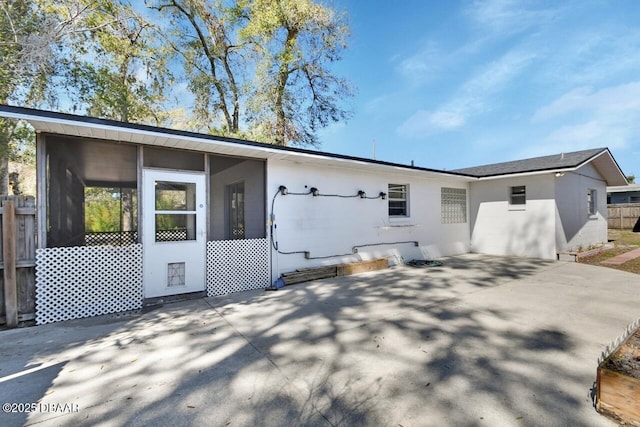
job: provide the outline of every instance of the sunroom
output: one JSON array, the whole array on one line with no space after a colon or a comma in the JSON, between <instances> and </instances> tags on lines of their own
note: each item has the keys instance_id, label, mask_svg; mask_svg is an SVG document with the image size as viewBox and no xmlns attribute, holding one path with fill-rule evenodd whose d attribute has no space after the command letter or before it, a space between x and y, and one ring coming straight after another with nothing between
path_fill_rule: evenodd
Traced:
<instances>
[{"instance_id":1,"label":"sunroom","mask_svg":"<svg viewBox=\"0 0 640 427\"><path fill-rule=\"evenodd\" d=\"M120 130L120 135L102 135L93 128L86 137L40 132L37 138L39 193L47 196L39 200L39 236L36 287L37 323L43 323L136 309L169 299L218 295L250 289L264 288L269 285L269 247L266 236L266 160L262 159L177 148L189 143L176 138L170 147L119 140L116 136L133 139Z\"/></svg>"}]
</instances>

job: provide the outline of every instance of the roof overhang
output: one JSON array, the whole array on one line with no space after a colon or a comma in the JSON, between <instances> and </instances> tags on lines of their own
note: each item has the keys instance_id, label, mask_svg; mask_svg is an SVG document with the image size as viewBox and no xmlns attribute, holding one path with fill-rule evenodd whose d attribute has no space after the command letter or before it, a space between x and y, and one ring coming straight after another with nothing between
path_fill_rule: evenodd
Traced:
<instances>
[{"instance_id":1,"label":"roof overhang","mask_svg":"<svg viewBox=\"0 0 640 427\"><path fill-rule=\"evenodd\" d=\"M518 177L552 174L559 176L565 173L575 172L587 164L591 163L605 180L607 186L620 186L628 184L626 177L608 149L605 149L576 166L560 168L552 168L541 170L523 172L479 177L480 181Z\"/></svg>"},{"instance_id":2,"label":"roof overhang","mask_svg":"<svg viewBox=\"0 0 640 427\"><path fill-rule=\"evenodd\" d=\"M291 161L300 164L310 164L333 167L347 167L351 169L374 171L383 171L414 175L448 178L463 181L474 181L475 177L461 173L449 172L394 163L296 148L276 146L268 144L164 128L126 123L61 113L10 106L0 105L0 117L26 121L31 124L38 133L56 134L162 147L196 151L229 156Z\"/></svg>"},{"instance_id":3,"label":"roof overhang","mask_svg":"<svg viewBox=\"0 0 640 427\"><path fill-rule=\"evenodd\" d=\"M607 188L607 192L611 193L628 192L640 192L640 184L627 184L629 185L615 186L609 187Z\"/></svg>"}]
</instances>

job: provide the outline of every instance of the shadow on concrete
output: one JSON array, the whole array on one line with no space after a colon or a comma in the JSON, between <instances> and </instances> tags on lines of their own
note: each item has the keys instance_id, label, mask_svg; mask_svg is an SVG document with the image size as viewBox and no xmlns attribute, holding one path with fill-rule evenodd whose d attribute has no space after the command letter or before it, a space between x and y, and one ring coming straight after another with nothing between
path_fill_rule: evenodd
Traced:
<instances>
[{"instance_id":1,"label":"shadow on concrete","mask_svg":"<svg viewBox=\"0 0 640 427\"><path fill-rule=\"evenodd\" d=\"M26 378L28 386L12 380L0 384L0 401L10 399L16 386L23 401L54 400L59 403L79 403L78 414L32 414L14 419L0 413L0 424L9 425L50 421L64 425L247 425L410 425L541 424L587 425L582 403L572 390L582 389L582 374L566 369L564 354L575 352L577 344L561 330L513 323L514 311L489 307L473 309L460 302L461 297L536 274L551 263L522 259L463 257L445 258L445 266L421 269L398 268L339 279L295 285L273 292L251 292L169 305L162 309L109 321L104 318L80 320L2 333L2 340L21 340L2 354L19 370L38 362L59 362Z\"/></svg>"}]
</instances>

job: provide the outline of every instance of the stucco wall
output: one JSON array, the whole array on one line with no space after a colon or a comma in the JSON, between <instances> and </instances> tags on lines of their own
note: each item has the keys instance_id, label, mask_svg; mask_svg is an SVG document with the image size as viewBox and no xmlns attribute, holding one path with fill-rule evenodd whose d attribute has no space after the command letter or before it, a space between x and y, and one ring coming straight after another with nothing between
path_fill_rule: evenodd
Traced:
<instances>
[{"instance_id":1,"label":"stucco wall","mask_svg":"<svg viewBox=\"0 0 640 427\"><path fill-rule=\"evenodd\" d=\"M549 174L524 177L517 177L471 182L470 187L471 241L471 252L499 255L534 257L548 259L556 259L555 238L555 227L554 176ZM509 187L526 185L526 205L509 205Z\"/></svg>"},{"instance_id":2,"label":"stucco wall","mask_svg":"<svg viewBox=\"0 0 640 427\"><path fill-rule=\"evenodd\" d=\"M598 172L590 163L575 171L566 173L562 176L556 178L555 190L557 203L557 219L556 238L558 251L574 250L607 241L607 223L606 184ZM588 210L587 194L590 189L595 189L597 193L597 215L589 215Z\"/></svg>"},{"instance_id":3,"label":"stucco wall","mask_svg":"<svg viewBox=\"0 0 640 427\"><path fill-rule=\"evenodd\" d=\"M391 219L388 214L388 200L371 200L355 198L321 197L288 195L276 197L274 204L275 226L274 238L278 242L279 250L285 252L308 251L311 257L341 256L318 259L305 259L303 254L274 254L274 275L300 268L360 260L393 255L402 256L405 260L431 258L469 252L469 223L451 224L441 224L441 187L467 188L467 183L460 179L426 178L425 173L371 172L336 166L302 165L280 160L271 160L267 162L268 174L268 209L280 184L286 186L290 192L307 193L311 187L317 187L321 194L354 195L361 189L369 196L377 196L381 191L387 193L389 183L409 185L409 218ZM352 248L357 245L416 240L421 247L403 243L359 248L357 254L352 254Z\"/></svg>"}]
</instances>

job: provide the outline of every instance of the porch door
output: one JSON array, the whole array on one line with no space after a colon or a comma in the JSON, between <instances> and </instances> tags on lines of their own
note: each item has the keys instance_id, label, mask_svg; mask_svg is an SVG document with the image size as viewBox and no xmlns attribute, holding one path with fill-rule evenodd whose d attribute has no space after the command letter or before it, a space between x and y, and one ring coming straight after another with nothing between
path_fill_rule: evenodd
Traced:
<instances>
[{"instance_id":1,"label":"porch door","mask_svg":"<svg viewBox=\"0 0 640 427\"><path fill-rule=\"evenodd\" d=\"M146 298L202 291L205 289L206 264L206 226L205 216L206 210L205 175L201 173L178 172L146 169L143 173L143 210L144 292Z\"/></svg>"}]
</instances>

